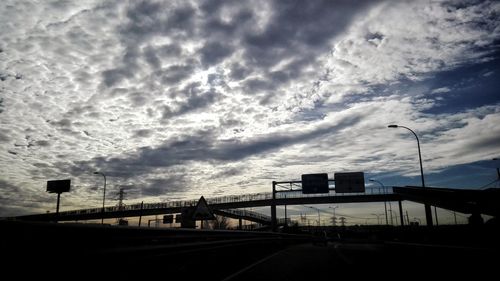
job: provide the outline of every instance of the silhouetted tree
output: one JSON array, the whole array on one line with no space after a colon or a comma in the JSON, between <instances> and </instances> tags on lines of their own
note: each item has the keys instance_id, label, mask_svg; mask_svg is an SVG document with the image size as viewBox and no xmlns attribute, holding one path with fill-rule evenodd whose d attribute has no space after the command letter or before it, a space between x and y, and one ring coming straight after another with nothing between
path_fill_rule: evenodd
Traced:
<instances>
[{"instance_id":1,"label":"silhouetted tree","mask_svg":"<svg viewBox=\"0 0 500 281\"><path fill-rule=\"evenodd\" d=\"M227 229L229 226L229 222L228 218L223 216L215 215L215 217L216 219L211 221L212 230L213 229Z\"/></svg>"}]
</instances>

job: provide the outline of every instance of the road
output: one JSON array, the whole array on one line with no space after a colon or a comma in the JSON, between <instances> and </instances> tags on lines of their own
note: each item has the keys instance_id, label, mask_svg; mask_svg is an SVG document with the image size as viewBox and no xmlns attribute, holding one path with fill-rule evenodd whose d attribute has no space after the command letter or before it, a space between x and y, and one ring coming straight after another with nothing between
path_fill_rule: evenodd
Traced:
<instances>
[{"instance_id":1,"label":"road","mask_svg":"<svg viewBox=\"0 0 500 281\"><path fill-rule=\"evenodd\" d=\"M292 246L268 256L226 277L225 281L262 280L312 280L316 281L327 280L332 280L338 277L348 277L377 276L391 279L400 276L425 276L429 277L444 276L450 277L465 274L472 274L477 277L482 276L486 277L495 270L498 265L498 251L486 249L403 243L364 243L334 242L327 245L315 245L311 243Z\"/></svg>"},{"instance_id":2,"label":"road","mask_svg":"<svg viewBox=\"0 0 500 281\"><path fill-rule=\"evenodd\" d=\"M14 276L18 279L63 280L73 277L84 280L131 280L166 279L207 281L212 280L309 280L313 281L332 280L341 277L363 277L367 275L373 277L414 279L420 275L426 279L442 276L448 280L452 277L475 276L474 280L498 279L495 271L500 265L498 230L470 231L461 228L443 229L432 232L426 230L410 229L400 232L383 230L379 232L343 232L339 235L295 235L264 232L228 231L207 231L176 229L152 229L90 225L13 222L3 221L0 225L0 251L3 257L1 277L9 278Z\"/></svg>"}]
</instances>

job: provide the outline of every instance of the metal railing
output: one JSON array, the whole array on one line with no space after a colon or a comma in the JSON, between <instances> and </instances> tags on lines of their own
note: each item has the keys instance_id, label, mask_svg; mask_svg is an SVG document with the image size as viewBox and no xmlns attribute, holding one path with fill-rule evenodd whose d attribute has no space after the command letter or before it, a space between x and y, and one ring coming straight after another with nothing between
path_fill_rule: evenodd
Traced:
<instances>
[{"instance_id":1,"label":"metal railing","mask_svg":"<svg viewBox=\"0 0 500 281\"><path fill-rule=\"evenodd\" d=\"M144 209L156 209L179 208L196 206L198 199L192 199L188 200L184 200L164 202L154 203L139 203L127 205L105 207L105 212L130 211ZM322 197L334 196L363 195L392 194L392 188L387 188L385 191L379 188L367 188L365 193L335 193L333 190L328 193L318 194L303 194L300 190L296 191L278 192L276 194L276 199L297 198ZM214 205L228 203L251 202L251 201L268 200L272 199L272 193L256 193L254 194L233 195L216 197L206 199L208 205ZM60 212L58 216L91 214L102 212L102 208L92 208L88 209L84 209L67 211Z\"/></svg>"}]
</instances>

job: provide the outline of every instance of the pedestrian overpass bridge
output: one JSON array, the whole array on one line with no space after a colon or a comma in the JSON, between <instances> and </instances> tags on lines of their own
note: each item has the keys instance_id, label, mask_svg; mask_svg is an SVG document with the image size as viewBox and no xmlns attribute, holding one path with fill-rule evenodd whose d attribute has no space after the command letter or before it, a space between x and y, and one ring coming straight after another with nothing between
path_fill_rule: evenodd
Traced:
<instances>
[{"instance_id":1,"label":"pedestrian overpass bridge","mask_svg":"<svg viewBox=\"0 0 500 281\"><path fill-rule=\"evenodd\" d=\"M407 200L424 204L428 204L449 210L472 214L474 213L491 215L496 217L500 215L500 189L479 190L421 187L408 186L404 187L391 187L389 191L380 189L368 189L363 193L337 193L333 192L322 194L303 194L299 191L279 191L274 193L263 193L236 195L206 198L207 203L214 213L232 218L248 220L262 224L275 226L285 222L276 219L276 206L293 205L331 204L381 202L397 201L399 205L400 216L403 216L402 212L401 201ZM187 208L193 208L197 205L198 199L156 203L140 203L122 206L109 206L104 208L95 208L65 211L58 214L54 213L38 214L14 217L10 219L36 221L70 221L89 220L107 218L136 217L153 215L176 214L180 213ZM246 210L242 208L261 207L271 207L271 216Z\"/></svg>"},{"instance_id":2,"label":"pedestrian overpass bridge","mask_svg":"<svg viewBox=\"0 0 500 281\"><path fill-rule=\"evenodd\" d=\"M272 217L246 210L242 210L242 208L290 205L323 204L380 202L389 201L398 201L402 199L399 195L392 193L384 193L380 190L372 189L367 189L368 193L344 194L337 194L333 192L326 194L303 194L299 191L295 192L278 192L273 200L273 193L263 193L236 195L206 198L206 202L215 213L234 218L241 218L263 224L271 224ZM197 198L192 200L186 200L152 203L139 203L121 206L109 206L104 208L95 208L74 210L59 212L58 217L56 213L37 214L16 217L14 219L36 221L70 221L89 220L105 218L135 217L142 216L170 214L181 213L184 208L194 208L199 200Z\"/></svg>"}]
</instances>

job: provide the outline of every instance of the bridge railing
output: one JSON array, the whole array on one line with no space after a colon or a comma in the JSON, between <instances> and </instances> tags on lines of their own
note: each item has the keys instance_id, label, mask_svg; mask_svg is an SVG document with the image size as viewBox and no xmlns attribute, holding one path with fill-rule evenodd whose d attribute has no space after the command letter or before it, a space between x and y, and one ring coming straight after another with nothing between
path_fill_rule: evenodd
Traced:
<instances>
[{"instance_id":1,"label":"bridge railing","mask_svg":"<svg viewBox=\"0 0 500 281\"><path fill-rule=\"evenodd\" d=\"M225 209L224 212L232 213L241 217L249 217L261 220L270 222L271 221L271 217L257 212L247 210L237 209Z\"/></svg>"},{"instance_id":2,"label":"bridge railing","mask_svg":"<svg viewBox=\"0 0 500 281\"><path fill-rule=\"evenodd\" d=\"M193 199L189 200L172 201L153 203L140 203L118 206L111 206L105 207L105 212L130 211L144 209L156 209L179 208L196 206L198 199ZM280 199L291 198L299 198L331 196L363 195L386 194L392 194L392 188L387 187L385 191L380 188L373 188L366 188L366 192L362 193L335 193L334 191L330 191L330 193L318 194L303 194L300 190L296 191L280 192L276 192L276 198ZM254 193L256 194L233 195L208 198L206 200L209 205L255 201L272 199L272 193ZM73 215L94 214L102 212L102 208L90 208L92 209L87 209L64 211L59 213L60 216Z\"/></svg>"}]
</instances>

